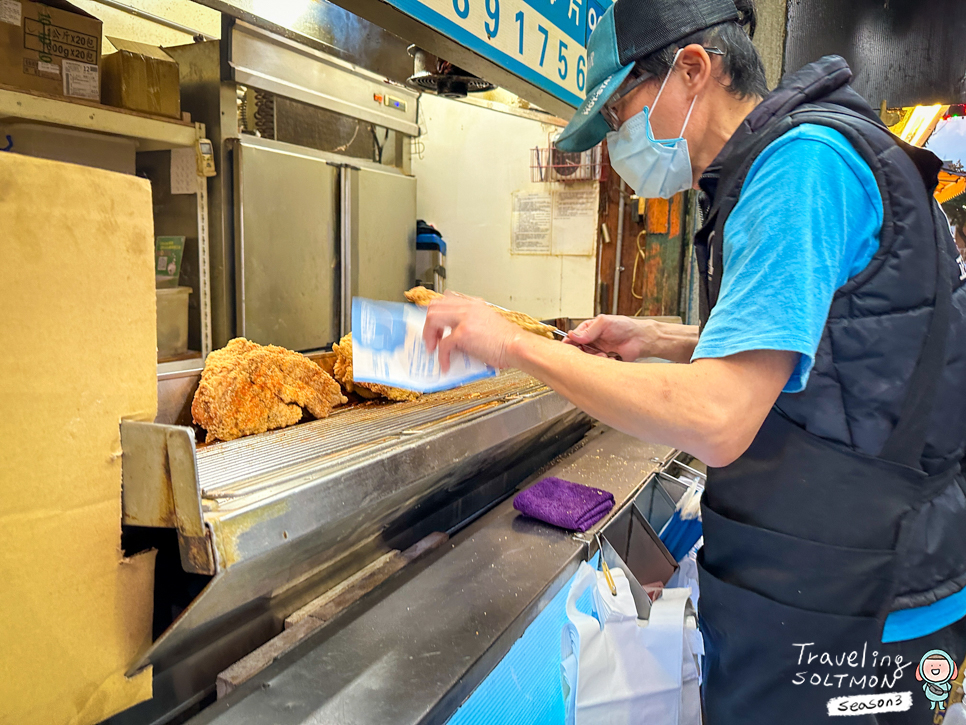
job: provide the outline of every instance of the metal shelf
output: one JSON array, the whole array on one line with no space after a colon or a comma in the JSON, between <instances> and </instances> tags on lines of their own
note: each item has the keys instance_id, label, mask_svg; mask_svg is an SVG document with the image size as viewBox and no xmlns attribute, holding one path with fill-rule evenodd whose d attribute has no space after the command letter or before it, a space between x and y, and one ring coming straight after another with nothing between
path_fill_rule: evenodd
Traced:
<instances>
[{"instance_id":1,"label":"metal shelf","mask_svg":"<svg viewBox=\"0 0 966 725\"><path fill-rule=\"evenodd\" d=\"M138 139L140 151L150 151L193 146L198 136L194 123L156 117L85 101L68 100L14 89L0 84L0 118L17 118Z\"/></svg>"}]
</instances>

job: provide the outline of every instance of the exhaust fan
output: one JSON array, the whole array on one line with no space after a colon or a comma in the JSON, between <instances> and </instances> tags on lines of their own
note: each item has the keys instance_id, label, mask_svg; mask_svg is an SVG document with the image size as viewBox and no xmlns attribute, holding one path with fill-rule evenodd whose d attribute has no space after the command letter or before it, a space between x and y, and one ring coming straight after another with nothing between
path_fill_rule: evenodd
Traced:
<instances>
[{"instance_id":1,"label":"exhaust fan","mask_svg":"<svg viewBox=\"0 0 966 725\"><path fill-rule=\"evenodd\" d=\"M408 52L414 59L414 73L408 80L409 84L421 90L449 98L464 98L469 93L481 92L493 89L493 85L476 76L413 45L409 47Z\"/></svg>"}]
</instances>

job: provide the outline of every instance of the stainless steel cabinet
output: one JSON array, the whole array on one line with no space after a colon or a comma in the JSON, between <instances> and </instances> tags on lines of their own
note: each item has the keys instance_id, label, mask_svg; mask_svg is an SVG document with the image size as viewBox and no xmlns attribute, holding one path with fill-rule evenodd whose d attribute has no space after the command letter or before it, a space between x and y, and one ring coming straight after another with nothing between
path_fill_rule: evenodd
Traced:
<instances>
[{"instance_id":1,"label":"stainless steel cabinet","mask_svg":"<svg viewBox=\"0 0 966 725\"><path fill-rule=\"evenodd\" d=\"M300 351L320 348L338 339L340 308L339 234L340 170L311 151L290 145L244 137L235 143L234 162L236 186L235 199L236 287L238 334L261 344L274 344Z\"/></svg>"},{"instance_id":2,"label":"stainless steel cabinet","mask_svg":"<svg viewBox=\"0 0 966 725\"><path fill-rule=\"evenodd\" d=\"M261 344L274 344L301 351L325 347L351 328L351 297L357 296L402 302L404 291L414 286L415 274L416 179L393 168L288 144L247 136L234 142L236 287L238 334Z\"/></svg>"},{"instance_id":3,"label":"stainless steel cabinet","mask_svg":"<svg viewBox=\"0 0 966 725\"><path fill-rule=\"evenodd\" d=\"M212 338L216 349L237 335L302 351L324 347L339 338L343 328L343 301L354 293L387 299L402 299L402 291L414 284L415 180L401 172L409 166L405 137L418 134L416 92L400 86L387 86L384 78L323 53L239 21L228 21L219 40L170 49L180 64L184 109L208 125L208 133L218 152L218 176L209 180ZM297 103L359 122L364 135L369 124L392 131L400 141L393 167L344 153L328 152L240 133L238 93L242 86L287 99L274 110ZM396 105L378 101L391 88Z\"/></svg>"},{"instance_id":4,"label":"stainless steel cabinet","mask_svg":"<svg viewBox=\"0 0 966 725\"><path fill-rule=\"evenodd\" d=\"M343 226L343 245L348 261L343 270L343 332L351 329L351 296L358 296L391 301L404 301L403 293L415 284L416 180L393 169L345 168L343 172L343 218L351 223Z\"/></svg>"}]
</instances>

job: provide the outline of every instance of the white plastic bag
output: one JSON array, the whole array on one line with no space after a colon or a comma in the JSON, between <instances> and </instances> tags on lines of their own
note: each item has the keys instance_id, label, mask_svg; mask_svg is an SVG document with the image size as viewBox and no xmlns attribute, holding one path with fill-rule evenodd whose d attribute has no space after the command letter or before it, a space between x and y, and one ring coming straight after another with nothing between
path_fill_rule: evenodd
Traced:
<instances>
[{"instance_id":1,"label":"white plastic bag","mask_svg":"<svg viewBox=\"0 0 966 725\"><path fill-rule=\"evenodd\" d=\"M696 612L698 607L699 591L698 570L695 555L692 553L682 559L678 563L678 568L667 583L667 587L672 588L678 588L689 587L691 590L691 602ZM703 655L703 647L701 652Z\"/></svg>"},{"instance_id":2,"label":"white plastic bag","mask_svg":"<svg viewBox=\"0 0 966 725\"><path fill-rule=\"evenodd\" d=\"M565 605L569 621L563 628L561 673L567 725L700 725L699 674L693 644L696 629L688 588L666 589L652 606L648 621L639 620L626 576L620 569L610 569L619 593L614 597L602 575L585 563L580 568ZM595 617L579 612L575 606L578 600L589 588L592 592Z\"/></svg>"},{"instance_id":3,"label":"white plastic bag","mask_svg":"<svg viewBox=\"0 0 966 725\"><path fill-rule=\"evenodd\" d=\"M955 703L948 708L943 721L943 725L966 725L966 707L961 703Z\"/></svg>"}]
</instances>

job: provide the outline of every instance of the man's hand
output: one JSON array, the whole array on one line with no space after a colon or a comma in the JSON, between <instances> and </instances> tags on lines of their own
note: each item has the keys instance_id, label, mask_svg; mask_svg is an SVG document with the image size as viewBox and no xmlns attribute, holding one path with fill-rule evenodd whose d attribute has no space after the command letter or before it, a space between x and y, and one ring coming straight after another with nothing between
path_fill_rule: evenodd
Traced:
<instances>
[{"instance_id":1,"label":"man's hand","mask_svg":"<svg viewBox=\"0 0 966 725\"><path fill-rule=\"evenodd\" d=\"M438 348L439 362L444 373L450 369L450 356L454 350L460 350L493 367L500 369L509 367L507 353L510 346L522 335L529 334L506 320L495 310L480 299L447 292L443 298L434 301L429 305L423 336L427 349L431 352Z\"/></svg>"},{"instance_id":2,"label":"man's hand","mask_svg":"<svg viewBox=\"0 0 966 725\"><path fill-rule=\"evenodd\" d=\"M688 362L697 343L698 332L696 327L621 316L601 315L585 321L570 333L565 343L582 348L587 345L592 345L602 351L617 353L623 361L632 361L646 357L657 357L684 363Z\"/></svg>"},{"instance_id":3,"label":"man's hand","mask_svg":"<svg viewBox=\"0 0 966 725\"><path fill-rule=\"evenodd\" d=\"M623 361L631 361L647 356L647 339L649 331L653 339L657 334L647 326L647 321L640 320L636 321L624 316L600 315L594 318L583 322L568 335L564 342L581 348L587 345L592 345L605 353L610 352L617 353Z\"/></svg>"}]
</instances>

